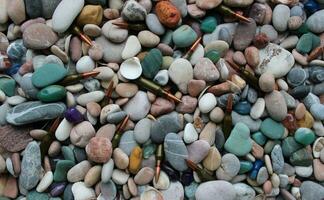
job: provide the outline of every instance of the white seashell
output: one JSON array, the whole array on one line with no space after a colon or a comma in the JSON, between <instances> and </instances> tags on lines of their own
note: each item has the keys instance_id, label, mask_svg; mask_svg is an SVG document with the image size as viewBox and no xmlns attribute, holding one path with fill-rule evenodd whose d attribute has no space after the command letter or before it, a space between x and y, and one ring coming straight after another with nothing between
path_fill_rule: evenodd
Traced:
<instances>
[{"instance_id":1,"label":"white seashell","mask_svg":"<svg viewBox=\"0 0 324 200\"><path fill-rule=\"evenodd\" d=\"M154 199L155 200L163 200L163 196L161 192L152 187L148 186L142 194L141 193L140 200L150 200Z\"/></svg>"},{"instance_id":2,"label":"white seashell","mask_svg":"<svg viewBox=\"0 0 324 200\"><path fill-rule=\"evenodd\" d=\"M140 61L137 57L133 57L126 60L121 64L120 68L120 72L123 77L127 79L132 80L136 79L140 77L142 73L142 67L140 63Z\"/></svg>"},{"instance_id":3,"label":"white seashell","mask_svg":"<svg viewBox=\"0 0 324 200\"><path fill-rule=\"evenodd\" d=\"M315 158L319 158L320 157L320 153L321 151L324 147L324 137L320 137L314 142L313 147L313 155Z\"/></svg>"}]
</instances>

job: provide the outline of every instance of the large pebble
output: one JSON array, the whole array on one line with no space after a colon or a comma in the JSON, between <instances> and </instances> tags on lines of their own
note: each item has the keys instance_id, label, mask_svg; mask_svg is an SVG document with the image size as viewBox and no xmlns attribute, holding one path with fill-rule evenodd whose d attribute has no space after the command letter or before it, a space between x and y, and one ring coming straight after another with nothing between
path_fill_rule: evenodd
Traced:
<instances>
[{"instance_id":1,"label":"large pebble","mask_svg":"<svg viewBox=\"0 0 324 200\"><path fill-rule=\"evenodd\" d=\"M186 163L185 160L186 159L188 158L188 152L186 147L179 135L178 135L174 133L170 133L166 135L164 142L164 150L166 159L175 169L179 171L183 171L187 169L188 168Z\"/></svg>"},{"instance_id":2,"label":"large pebble","mask_svg":"<svg viewBox=\"0 0 324 200\"><path fill-rule=\"evenodd\" d=\"M232 200L236 199L236 191L234 186L230 183L226 181L218 180L216 181L210 181L203 183L199 185L195 194L196 199L207 200L214 200L216 196L220 200Z\"/></svg>"},{"instance_id":3,"label":"large pebble","mask_svg":"<svg viewBox=\"0 0 324 200\"><path fill-rule=\"evenodd\" d=\"M252 21L248 23L239 23L235 31L235 34L233 39L234 47L237 50L243 50L249 46L249 45L252 41L256 32L256 24L254 20L250 20Z\"/></svg>"},{"instance_id":4,"label":"large pebble","mask_svg":"<svg viewBox=\"0 0 324 200\"><path fill-rule=\"evenodd\" d=\"M322 19L323 19L324 14L324 10L320 10L314 13L307 19L306 23L308 27L312 32L316 33L320 33L324 31L324 23Z\"/></svg>"},{"instance_id":5,"label":"large pebble","mask_svg":"<svg viewBox=\"0 0 324 200\"><path fill-rule=\"evenodd\" d=\"M95 191L91 188L87 187L84 182L77 182L72 185L72 192L75 200L79 200L90 199L96 198Z\"/></svg>"},{"instance_id":6,"label":"large pebble","mask_svg":"<svg viewBox=\"0 0 324 200\"><path fill-rule=\"evenodd\" d=\"M108 39L112 42L116 43L120 43L126 40L128 36L128 31L129 30L120 28L112 23L117 22L118 22L121 20L113 20L106 22L102 27L102 34Z\"/></svg>"},{"instance_id":7,"label":"large pebble","mask_svg":"<svg viewBox=\"0 0 324 200\"><path fill-rule=\"evenodd\" d=\"M128 101L124 108L123 108L126 113L130 115L130 119L136 121L138 121L143 118L147 115L150 109L151 104L150 103L148 97L146 93L142 91L138 91L134 97Z\"/></svg>"},{"instance_id":8,"label":"large pebble","mask_svg":"<svg viewBox=\"0 0 324 200\"><path fill-rule=\"evenodd\" d=\"M272 16L272 22L276 30L282 32L286 30L287 30L288 26L288 21L290 17L290 10L288 6L287 5L279 4L274 8Z\"/></svg>"},{"instance_id":9,"label":"large pebble","mask_svg":"<svg viewBox=\"0 0 324 200\"><path fill-rule=\"evenodd\" d=\"M70 0L62 0L58 5L55 10L53 14L52 21L53 30L59 33L62 33L66 31L70 26L78 15L82 9L84 5L84 0L68 1Z\"/></svg>"},{"instance_id":10,"label":"large pebble","mask_svg":"<svg viewBox=\"0 0 324 200\"><path fill-rule=\"evenodd\" d=\"M264 99L265 99L265 105L267 110L269 114L274 120L281 121L286 117L287 113L287 107L286 102L283 96L280 92L276 91L271 92L271 93L266 95Z\"/></svg>"},{"instance_id":11,"label":"large pebble","mask_svg":"<svg viewBox=\"0 0 324 200\"><path fill-rule=\"evenodd\" d=\"M200 111L203 113L207 113L211 111L217 104L216 97L211 93L207 93L203 95L200 99L198 104L199 106Z\"/></svg>"},{"instance_id":12,"label":"large pebble","mask_svg":"<svg viewBox=\"0 0 324 200\"><path fill-rule=\"evenodd\" d=\"M124 50L122 52L122 57L123 59L127 59L133 57L138 54L141 50L141 45L137 37L132 35L133 36L129 36L127 39Z\"/></svg>"},{"instance_id":13,"label":"large pebble","mask_svg":"<svg viewBox=\"0 0 324 200\"><path fill-rule=\"evenodd\" d=\"M58 39L57 34L52 31L51 27L48 26L42 23L36 23L27 27L23 33L23 38L24 44L27 48L38 49L46 49L53 45Z\"/></svg>"},{"instance_id":14,"label":"large pebble","mask_svg":"<svg viewBox=\"0 0 324 200\"><path fill-rule=\"evenodd\" d=\"M130 0L126 2L121 13L121 16L127 21L144 21L146 17L147 13L144 7L136 1L134 0Z\"/></svg>"},{"instance_id":15,"label":"large pebble","mask_svg":"<svg viewBox=\"0 0 324 200\"><path fill-rule=\"evenodd\" d=\"M39 146L36 142L30 142L26 148L24 152L24 154L21 165L21 172L19 178L19 183L24 189L29 190L35 187L40 179L41 171L41 154Z\"/></svg>"},{"instance_id":16,"label":"large pebble","mask_svg":"<svg viewBox=\"0 0 324 200\"><path fill-rule=\"evenodd\" d=\"M89 142L91 138L95 136L95 130L91 123L89 121L85 121L83 122L82 122L73 127L70 134L70 139L72 143L73 144L80 147L85 147Z\"/></svg>"},{"instance_id":17,"label":"large pebble","mask_svg":"<svg viewBox=\"0 0 324 200\"><path fill-rule=\"evenodd\" d=\"M170 78L178 87L181 92L185 94L187 93L188 89L187 89L189 81L192 79L193 79L193 69L191 64L188 60L181 58L179 58L172 62L172 63L168 70Z\"/></svg>"}]
</instances>

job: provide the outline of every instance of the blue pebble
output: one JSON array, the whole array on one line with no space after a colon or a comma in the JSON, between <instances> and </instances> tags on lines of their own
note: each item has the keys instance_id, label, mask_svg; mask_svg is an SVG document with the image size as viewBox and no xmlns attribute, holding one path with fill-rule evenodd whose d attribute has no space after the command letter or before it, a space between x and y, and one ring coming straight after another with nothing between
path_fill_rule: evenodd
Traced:
<instances>
[{"instance_id":1,"label":"blue pebble","mask_svg":"<svg viewBox=\"0 0 324 200\"><path fill-rule=\"evenodd\" d=\"M290 16L300 16L301 17L302 16L304 11L302 10L304 9L299 6L293 6L290 11Z\"/></svg>"},{"instance_id":2,"label":"blue pebble","mask_svg":"<svg viewBox=\"0 0 324 200\"><path fill-rule=\"evenodd\" d=\"M7 54L10 59L14 61L21 61L22 59L25 55L27 51L27 49L23 44L23 40L21 39L19 39L10 44L7 49Z\"/></svg>"},{"instance_id":3,"label":"blue pebble","mask_svg":"<svg viewBox=\"0 0 324 200\"><path fill-rule=\"evenodd\" d=\"M313 0L308 0L305 4L304 2L304 7L306 11L310 14L312 14L319 10L320 8L319 4L315 1Z\"/></svg>"},{"instance_id":4,"label":"blue pebble","mask_svg":"<svg viewBox=\"0 0 324 200\"><path fill-rule=\"evenodd\" d=\"M250 177L252 179L256 179L258 173L260 169L264 164L265 163L261 160L256 160L253 165L252 172L251 170Z\"/></svg>"},{"instance_id":5,"label":"blue pebble","mask_svg":"<svg viewBox=\"0 0 324 200\"><path fill-rule=\"evenodd\" d=\"M248 115L250 112L251 108L251 104L249 102L245 101L240 101L242 102L238 102L234 107L234 111L235 111L240 114L243 115Z\"/></svg>"},{"instance_id":6,"label":"blue pebble","mask_svg":"<svg viewBox=\"0 0 324 200\"><path fill-rule=\"evenodd\" d=\"M21 66L21 64L13 64L10 68L6 70L6 74L10 75L11 76L17 73L19 70Z\"/></svg>"},{"instance_id":7,"label":"blue pebble","mask_svg":"<svg viewBox=\"0 0 324 200\"><path fill-rule=\"evenodd\" d=\"M322 104L318 103L316 104L315 104L310 107L310 111L313 116L316 120L320 120L320 121L324 120L324 105Z\"/></svg>"}]
</instances>

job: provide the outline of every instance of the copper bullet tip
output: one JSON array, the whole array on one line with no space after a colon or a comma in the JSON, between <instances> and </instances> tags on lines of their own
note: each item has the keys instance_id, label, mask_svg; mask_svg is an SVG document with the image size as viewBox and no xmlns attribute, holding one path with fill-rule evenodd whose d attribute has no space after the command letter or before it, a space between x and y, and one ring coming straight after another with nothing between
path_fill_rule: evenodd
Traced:
<instances>
[{"instance_id":1,"label":"copper bullet tip","mask_svg":"<svg viewBox=\"0 0 324 200\"><path fill-rule=\"evenodd\" d=\"M58 118L60 117L56 118L51 126L50 125L49 132L51 133L55 132L55 131L59 125L60 123L60 118Z\"/></svg>"},{"instance_id":2,"label":"copper bullet tip","mask_svg":"<svg viewBox=\"0 0 324 200\"><path fill-rule=\"evenodd\" d=\"M182 103L182 101L180 99L168 92L167 93L167 98L176 102L177 103Z\"/></svg>"},{"instance_id":3,"label":"copper bullet tip","mask_svg":"<svg viewBox=\"0 0 324 200\"><path fill-rule=\"evenodd\" d=\"M155 175L155 182L157 183L159 179L161 170L160 166L156 166Z\"/></svg>"},{"instance_id":4,"label":"copper bullet tip","mask_svg":"<svg viewBox=\"0 0 324 200\"><path fill-rule=\"evenodd\" d=\"M90 71L92 72L87 72L80 74L83 76L81 77L85 79L86 78L93 77L97 76L100 72L94 71Z\"/></svg>"},{"instance_id":5,"label":"copper bullet tip","mask_svg":"<svg viewBox=\"0 0 324 200\"><path fill-rule=\"evenodd\" d=\"M105 96L109 98L110 98L113 91L113 86L114 82L112 80L109 84L107 89L106 90Z\"/></svg>"},{"instance_id":6,"label":"copper bullet tip","mask_svg":"<svg viewBox=\"0 0 324 200\"><path fill-rule=\"evenodd\" d=\"M245 23L250 23L251 21L251 20L247 18L242 15L235 13L235 17L241 20L242 21L247 22Z\"/></svg>"},{"instance_id":7,"label":"copper bullet tip","mask_svg":"<svg viewBox=\"0 0 324 200\"><path fill-rule=\"evenodd\" d=\"M193 169L191 170L196 170L197 169L197 165L192 161L188 159L185 159L186 162L189 168Z\"/></svg>"},{"instance_id":8,"label":"copper bullet tip","mask_svg":"<svg viewBox=\"0 0 324 200\"><path fill-rule=\"evenodd\" d=\"M231 94L228 96L226 110L227 112L231 112L232 111L233 101L233 95Z\"/></svg>"},{"instance_id":9,"label":"copper bullet tip","mask_svg":"<svg viewBox=\"0 0 324 200\"><path fill-rule=\"evenodd\" d=\"M130 116L128 115L127 115L120 124L116 130L117 133L122 131L125 127L128 121Z\"/></svg>"}]
</instances>

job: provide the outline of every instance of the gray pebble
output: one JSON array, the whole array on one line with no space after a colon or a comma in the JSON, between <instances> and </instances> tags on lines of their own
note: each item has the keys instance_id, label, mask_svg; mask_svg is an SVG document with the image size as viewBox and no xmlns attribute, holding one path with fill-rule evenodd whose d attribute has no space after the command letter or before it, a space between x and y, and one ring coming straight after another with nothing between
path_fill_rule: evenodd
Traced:
<instances>
[{"instance_id":1,"label":"gray pebble","mask_svg":"<svg viewBox=\"0 0 324 200\"><path fill-rule=\"evenodd\" d=\"M258 173L256 181L257 181L257 183L261 185L262 184L268 180L269 176L268 172L266 167L262 166L264 167L261 167Z\"/></svg>"},{"instance_id":2,"label":"gray pebble","mask_svg":"<svg viewBox=\"0 0 324 200\"><path fill-rule=\"evenodd\" d=\"M313 116L316 120L320 120L320 121L324 120L324 106L323 104L317 103L318 104L313 104L310 109L310 111Z\"/></svg>"},{"instance_id":3,"label":"gray pebble","mask_svg":"<svg viewBox=\"0 0 324 200\"><path fill-rule=\"evenodd\" d=\"M101 88L99 80L95 79L89 79L87 80L83 83L83 84L86 90L90 92L96 91L100 90L100 86Z\"/></svg>"},{"instance_id":4,"label":"gray pebble","mask_svg":"<svg viewBox=\"0 0 324 200\"><path fill-rule=\"evenodd\" d=\"M144 118L137 122L136 126L135 124L134 133L135 139L138 143L142 144L146 142L150 137L150 132L152 124L152 122L151 120L147 118Z\"/></svg>"},{"instance_id":5,"label":"gray pebble","mask_svg":"<svg viewBox=\"0 0 324 200\"><path fill-rule=\"evenodd\" d=\"M289 95L286 91L282 90L280 92L284 98L287 105L288 109L292 109L296 108L296 101L290 94Z\"/></svg>"},{"instance_id":6,"label":"gray pebble","mask_svg":"<svg viewBox=\"0 0 324 200\"><path fill-rule=\"evenodd\" d=\"M308 95L304 98L303 102L306 107L309 110L310 109L312 105L317 104L321 103L320 102L320 101L319 97L315 95L312 93L308 93Z\"/></svg>"},{"instance_id":7,"label":"gray pebble","mask_svg":"<svg viewBox=\"0 0 324 200\"><path fill-rule=\"evenodd\" d=\"M230 33L228 29L225 27L224 27L220 29L218 39L221 40L225 41L226 42L227 42L230 46L233 40L233 37Z\"/></svg>"},{"instance_id":8,"label":"gray pebble","mask_svg":"<svg viewBox=\"0 0 324 200\"><path fill-rule=\"evenodd\" d=\"M257 91L253 88L249 87L247 96L247 100L252 104L254 104L257 100L258 96Z\"/></svg>"},{"instance_id":9,"label":"gray pebble","mask_svg":"<svg viewBox=\"0 0 324 200\"><path fill-rule=\"evenodd\" d=\"M244 123L250 130L251 132L255 132L259 130L262 122L260 119L254 120L249 116L251 115L241 115L234 111L232 111L232 122L233 126L240 122Z\"/></svg>"},{"instance_id":10,"label":"gray pebble","mask_svg":"<svg viewBox=\"0 0 324 200\"><path fill-rule=\"evenodd\" d=\"M295 67L291 69L287 75L287 80L288 84L294 87L298 86L303 84L308 77L308 75L306 71L302 68L300 67Z\"/></svg>"},{"instance_id":11,"label":"gray pebble","mask_svg":"<svg viewBox=\"0 0 324 200\"><path fill-rule=\"evenodd\" d=\"M134 133L133 131L126 131L122 136L120 140L119 147L120 148L122 149L124 153L126 153L129 157L133 149L134 148L139 145L135 142Z\"/></svg>"},{"instance_id":12,"label":"gray pebble","mask_svg":"<svg viewBox=\"0 0 324 200\"><path fill-rule=\"evenodd\" d=\"M161 23L160 22L156 15L152 13L151 13L146 16L146 24L149 30L154 33L158 35L163 35L165 33L165 29Z\"/></svg>"},{"instance_id":13,"label":"gray pebble","mask_svg":"<svg viewBox=\"0 0 324 200\"><path fill-rule=\"evenodd\" d=\"M127 113L123 111L118 111L120 112L115 112L108 114L107 118L107 122L109 123L116 124L120 122L126 117Z\"/></svg>"},{"instance_id":14,"label":"gray pebble","mask_svg":"<svg viewBox=\"0 0 324 200\"><path fill-rule=\"evenodd\" d=\"M186 147L182 139L178 134L174 133L168 133L165 138L164 143L164 148L165 156L166 160L170 163L172 167L179 171L183 171L187 169L187 165L185 161L188 157L188 152Z\"/></svg>"},{"instance_id":15,"label":"gray pebble","mask_svg":"<svg viewBox=\"0 0 324 200\"><path fill-rule=\"evenodd\" d=\"M278 174L282 173L284 168L284 159L281 147L280 145L275 145L273 149L272 150L271 154L271 158L273 169L274 172Z\"/></svg>"},{"instance_id":16,"label":"gray pebble","mask_svg":"<svg viewBox=\"0 0 324 200\"><path fill-rule=\"evenodd\" d=\"M160 70L155 76L153 80L153 81L162 86L166 85L168 83L169 79L168 70Z\"/></svg>"},{"instance_id":17,"label":"gray pebble","mask_svg":"<svg viewBox=\"0 0 324 200\"><path fill-rule=\"evenodd\" d=\"M263 25L260 30L261 33L265 33L268 37L270 41L275 41L278 37L278 33L275 28L271 25Z\"/></svg>"}]
</instances>

